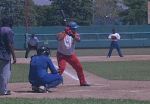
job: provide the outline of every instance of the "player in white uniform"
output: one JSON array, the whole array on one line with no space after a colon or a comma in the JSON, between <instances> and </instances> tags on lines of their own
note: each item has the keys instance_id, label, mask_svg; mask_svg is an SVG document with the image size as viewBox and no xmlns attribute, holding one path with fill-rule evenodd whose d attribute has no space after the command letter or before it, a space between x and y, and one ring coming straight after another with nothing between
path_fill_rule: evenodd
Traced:
<instances>
[{"instance_id":1,"label":"player in white uniform","mask_svg":"<svg viewBox=\"0 0 150 104\"><path fill-rule=\"evenodd\" d=\"M123 57L122 53L120 49L120 47L118 43L118 40L120 40L120 36L119 33L116 33L115 29L112 29L112 34L109 35L108 38L109 39L111 40L111 43L107 57L110 57L114 48L116 48L118 53L120 57Z\"/></svg>"}]
</instances>

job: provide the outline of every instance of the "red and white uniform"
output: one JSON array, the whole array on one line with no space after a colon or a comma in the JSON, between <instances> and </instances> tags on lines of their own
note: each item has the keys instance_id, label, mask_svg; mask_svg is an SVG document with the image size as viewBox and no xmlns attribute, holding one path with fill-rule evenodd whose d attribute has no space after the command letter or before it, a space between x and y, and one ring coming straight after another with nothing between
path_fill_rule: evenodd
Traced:
<instances>
[{"instance_id":1,"label":"red and white uniform","mask_svg":"<svg viewBox=\"0 0 150 104\"><path fill-rule=\"evenodd\" d=\"M76 42L71 36L67 35L64 37L65 38L60 41L58 41L58 47L57 51L65 55L72 55L74 51L75 47L75 42Z\"/></svg>"},{"instance_id":2,"label":"red and white uniform","mask_svg":"<svg viewBox=\"0 0 150 104\"><path fill-rule=\"evenodd\" d=\"M77 57L74 51L75 49L75 43L79 41L80 41L80 37L78 33L76 32L73 33L74 36L69 35L64 31L65 32L61 32L57 34L58 46L57 53L57 57L59 69L61 74L63 73L66 67L66 62L67 62L74 68L77 73L77 75L80 81L80 85L82 85L86 83L84 75L82 66Z\"/></svg>"}]
</instances>

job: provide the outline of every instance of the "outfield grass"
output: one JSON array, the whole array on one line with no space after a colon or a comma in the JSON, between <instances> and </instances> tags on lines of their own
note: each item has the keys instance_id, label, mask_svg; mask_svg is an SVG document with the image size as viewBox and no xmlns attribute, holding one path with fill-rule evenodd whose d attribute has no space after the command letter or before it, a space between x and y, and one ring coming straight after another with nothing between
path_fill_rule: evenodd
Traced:
<instances>
[{"instance_id":1,"label":"outfield grass","mask_svg":"<svg viewBox=\"0 0 150 104\"><path fill-rule=\"evenodd\" d=\"M107 56L109 49L105 49L99 48L101 49L76 49L76 52L78 56ZM121 48L121 50L124 56L125 55L150 55L150 48ZM112 53L112 55L118 55L117 51L116 50L115 48Z\"/></svg>"},{"instance_id":2,"label":"outfield grass","mask_svg":"<svg viewBox=\"0 0 150 104\"><path fill-rule=\"evenodd\" d=\"M146 101L142 101L130 100L110 100L94 99L17 99L3 98L4 99L0 99L0 104L150 104L150 102Z\"/></svg>"},{"instance_id":3,"label":"outfield grass","mask_svg":"<svg viewBox=\"0 0 150 104\"><path fill-rule=\"evenodd\" d=\"M123 62L88 62L82 63L82 64L84 68L84 69L101 77L112 80L150 80L150 64L149 66L150 61L127 61Z\"/></svg>"},{"instance_id":4,"label":"outfield grass","mask_svg":"<svg viewBox=\"0 0 150 104\"><path fill-rule=\"evenodd\" d=\"M108 49L76 49L76 52L78 56L106 56L108 51ZM150 55L150 48L123 48L121 49L124 55ZM23 57L24 59L25 51L17 51L15 52L17 57L21 57L22 58ZM56 50L51 50L51 56L55 57L56 55ZM35 51L31 51L29 55L29 58L32 54L33 56L36 52ZM115 49L112 54L113 55L117 55L117 53Z\"/></svg>"}]
</instances>

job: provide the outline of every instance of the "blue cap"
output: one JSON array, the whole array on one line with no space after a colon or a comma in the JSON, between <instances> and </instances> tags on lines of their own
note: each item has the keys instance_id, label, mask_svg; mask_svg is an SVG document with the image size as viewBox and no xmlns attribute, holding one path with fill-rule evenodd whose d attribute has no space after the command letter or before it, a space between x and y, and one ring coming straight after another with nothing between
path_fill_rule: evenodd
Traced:
<instances>
[{"instance_id":1,"label":"blue cap","mask_svg":"<svg viewBox=\"0 0 150 104\"><path fill-rule=\"evenodd\" d=\"M69 27L75 29L79 27L79 25L77 25L77 23L73 21L69 23Z\"/></svg>"}]
</instances>

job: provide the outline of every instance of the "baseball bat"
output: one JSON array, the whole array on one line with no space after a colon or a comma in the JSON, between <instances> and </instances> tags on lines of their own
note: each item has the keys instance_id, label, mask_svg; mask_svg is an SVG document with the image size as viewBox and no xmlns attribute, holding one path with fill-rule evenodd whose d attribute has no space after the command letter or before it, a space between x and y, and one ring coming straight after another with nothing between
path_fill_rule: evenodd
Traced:
<instances>
[{"instance_id":1,"label":"baseball bat","mask_svg":"<svg viewBox=\"0 0 150 104\"><path fill-rule=\"evenodd\" d=\"M61 10L60 10L63 17L63 22L64 20L65 25L67 25L67 20L64 12L62 8Z\"/></svg>"}]
</instances>

